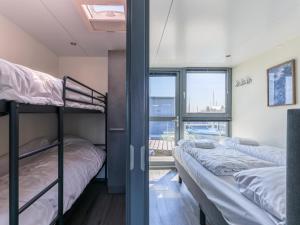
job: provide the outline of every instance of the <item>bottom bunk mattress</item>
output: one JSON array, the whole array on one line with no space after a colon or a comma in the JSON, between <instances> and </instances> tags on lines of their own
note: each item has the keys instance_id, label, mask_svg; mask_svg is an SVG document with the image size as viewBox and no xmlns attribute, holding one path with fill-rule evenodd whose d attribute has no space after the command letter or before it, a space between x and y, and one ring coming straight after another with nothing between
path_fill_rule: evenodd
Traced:
<instances>
[{"instance_id":1,"label":"bottom bunk mattress","mask_svg":"<svg viewBox=\"0 0 300 225\"><path fill-rule=\"evenodd\" d=\"M77 138L65 138L64 157L64 212L70 209L73 204L83 191L92 178L95 177L105 161L105 151L98 148L89 142L85 140ZM21 165L19 172L19 207L22 207L27 202L55 180L58 174L57 165L58 165L57 148L53 148L47 152L42 153L29 159L25 165ZM19 216L19 225L48 225L56 218L58 209L58 189L56 185L22 213ZM9 181L8 174L0 177L0 225L5 225L9 224L9 194L8 183Z\"/></svg>"},{"instance_id":2,"label":"bottom bunk mattress","mask_svg":"<svg viewBox=\"0 0 300 225\"><path fill-rule=\"evenodd\" d=\"M249 200L240 193L238 186L234 180L233 176L217 176L205 168L194 158L179 147L175 147L174 156L176 160L186 171L197 184L209 200L213 203L223 216L226 222L230 225L283 225L283 223Z\"/></svg>"}]
</instances>

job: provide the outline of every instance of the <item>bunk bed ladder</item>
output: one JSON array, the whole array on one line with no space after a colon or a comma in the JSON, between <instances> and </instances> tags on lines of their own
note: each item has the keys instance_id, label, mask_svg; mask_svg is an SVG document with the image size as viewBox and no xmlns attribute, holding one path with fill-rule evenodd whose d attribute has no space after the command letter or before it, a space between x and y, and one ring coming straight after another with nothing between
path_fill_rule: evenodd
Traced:
<instances>
[{"instance_id":1,"label":"bunk bed ladder","mask_svg":"<svg viewBox=\"0 0 300 225\"><path fill-rule=\"evenodd\" d=\"M38 149L33 150L28 153L19 156L19 122L20 104L14 102L10 102L9 105L9 225L19 225L19 215L23 212L38 200L42 196L52 188L56 185L58 185L58 212L57 216L51 224L56 224L63 225L63 161L64 163L63 156L63 107L57 107L58 133L58 143L42 147ZM26 203L19 209L19 161L45 151L46 151L56 146L58 147L58 178L50 184Z\"/></svg>"}]
</instances>

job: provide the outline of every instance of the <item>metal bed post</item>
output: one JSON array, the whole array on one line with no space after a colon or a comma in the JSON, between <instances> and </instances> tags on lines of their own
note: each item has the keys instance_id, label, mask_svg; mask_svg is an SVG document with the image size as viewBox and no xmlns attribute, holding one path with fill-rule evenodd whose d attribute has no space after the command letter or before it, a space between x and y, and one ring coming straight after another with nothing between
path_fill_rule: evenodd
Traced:
<instances>
[{"instance_id":1,"label":"metal bed post","mask_svg":"<svg viewBox=\"0 0 300 225\"><path fill-rule=\"evenodd\" d=\"M65 75L63 78L63 102L64 108L66 105L66 86L67 78Z\"/></svg>"},{"instance_id":2,"label":"metal bed post","mask_svg":"<svg viewBox=\"0 0 300 225\"><path fill-rule=\"evenodd\" d=\"M9 225L19 225L19 109L18 111L19 105L15 102L10 102L9 105Z\"/></svg>"},{"instance_id":3,"label":"metal bed post","mask_svg":"<svg viewBox=\"0 0 300 225\"><path fill-rule=\"evenodd\" d=\"M108 111L107 113L108 109L107 105L108 99L108 93L106 93L105 96L105 109L104 107L105 113L105 149L106 153L105 168L105 180L107 183L107 173L108 175L107 171L108 167L107 169L107 154L108 150L107 147L107 142L108 136L107 138L108 127L108 123L107 125L108 121Z\"/></svg>"},{"instance_id":4,"label":"metal bed post","mask_svg":"<svg viewBox=\"0 0 300 225\"><path fill-rule=\"evenodd\" d=\"M64 191L64 184L63 186L64 180L64 139L64 128L63 124L64 120L64 107L59 107L58 110L58 223L59 225L63 225L63 208L64 201L63 203Z\"/></svg>"}]
</instances>

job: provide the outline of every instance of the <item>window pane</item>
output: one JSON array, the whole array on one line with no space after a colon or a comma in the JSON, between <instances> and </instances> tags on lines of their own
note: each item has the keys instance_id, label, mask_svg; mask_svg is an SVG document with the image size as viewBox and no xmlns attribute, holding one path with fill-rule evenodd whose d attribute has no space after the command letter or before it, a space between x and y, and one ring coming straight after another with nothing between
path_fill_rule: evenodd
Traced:
<instances>
[{"instance_id":1,"label":"window pane","mask_svg":"<svg viewBox=\"0 0 300 225\"><path fill-rule=\"evenodd\" d=\"M149 135L150 139L163 140L175 140L175 122L171 121L150 121L149 128Z\"/></svg>"},{"instance_id":2,"label":"window pane","mask_svg":"<svg viewBox=\"0 0 300 225\"><path fill-rule=\"evenodd\" d=\"M187 72L186 89L186 113L226 113L226 72Z\"/></svg>"},{"instance_id":3,"label":"window pane","mask_svg":"<svg viewBox=\"0 0 300 225\"><path fill-rule=\"evenodd\" d=\"M220 136L228 136L228 122L209 122L203 121L205 122L184 122L184 139L191 139L191 140L195 139L199 139L200 137L207 136L215 136L213 137Z\"/></svg>"},{"instance_id":4,"label":"window pane","mask_svg":"<svg viewBox=\"0 0 300 225\"><path fill-rule=\"evenodd\" d=\"M158 77L150 77L149 85L149 97L150 95L149 103L149 107L150 117L157 116L168 117L175 116L175 105L176 83L176 78L174 77L162 77L156 76Z\"/></svg>"}]
</instances>

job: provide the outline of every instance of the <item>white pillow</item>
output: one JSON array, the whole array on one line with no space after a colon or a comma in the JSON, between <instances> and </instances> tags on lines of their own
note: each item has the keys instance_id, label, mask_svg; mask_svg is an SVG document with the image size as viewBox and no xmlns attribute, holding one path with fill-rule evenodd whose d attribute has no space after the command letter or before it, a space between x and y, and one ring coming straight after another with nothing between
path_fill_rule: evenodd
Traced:
<instances>
[{"instance_id":1,"label":"white pillow","mask_svg":"<svg viewBox=\"0 0 300 225\"><path fill-rule=\"evenodd\" d=\"M197 148L209 149L213 149L217 147L215 145L216 141L209 139L199 139L201 140L196 140L194 143L194 147Z\"/></svg>"},{"instance_id":2,"label":"white pillow","mask_svg":"<svg viewBox=\"0 0 300 225\"><path fill-rule=\"evenodd\" d=\"M34 139L19 147L19 155L21 155L30 152L39 148L50 144L49 138L45 137L41 137ZM8 173L9 173L9 155L7 152L7 154L0 156L0 176L4 175ZM30 158L26 159L24 159L20 161L20 166L25 164Z\"/></svg>"},{"instance_id":3,"label":"white pillow","mask_svg":"<svg viewBox=\"0 0 300 225\"><path fill-rule=\"evenodd\" d=\"M184 150L188 149L189 148L197 148L212 149L216 147L216 141L211 139L202 139L191 141L193 140L185 140L181 139L183 140L178 141L178 145Z\"/></svg>"},{"instance_id":4,"label":"white pillow","mask_svg":"<svg viewBox=\"0 0 300 225\"><path fill-rule=\"evenodd\" d=\"M64 145L68 145L78 143L83 143L81 142L92 144L91 142L85 139L78 136L72 135L65 135L64 138ZM57 143L57 140L56 140L52 143Z\"/></svg>"},{"instance_id":5,"label":"white pillow","mask_svg":"<svg viewBox=\"0 0 300 225\"><path fill-rule=\"evenodd\" d=\"M38 148L45 146L50 144L49 138L45 137L38 137L40 138L36 138L24 144L19 147L19 155L24 154L37 149Z\"/></svg>"},{"instance_id":6,"label":"white pillow","mask_svg":"<svg viewBox=\"0 0 300 225\"><path fill-rule=\"evenodd\" d=\"M261 168L246 170L239 172L234 174L234 178L237 183L239 187L240 192L250 200L269 213L278 219L282 221L286 221L286 167L269 167L267 168Z\"/></svg>"},{"instance_id":7,"label":"white pillow","mask_svg":"<svg viewBox=\"0 0 300 225\"><path fill-rule=\"evenodd\" d=\"M286 165L286 150L284 149L271 146L248 146L236 144L235 147L235 149L239 151L257 158L267 161L272 162L279 166L283 166Z\"/></svg>"},{"instance_id":8,"label":"white pillow","mask_svg":"<svg viewBox=\"0 0 300 225\"><path fill-rule=\"evenodd\" d=\"M236 137L232 139L234 140L233 141L237 144L251 146L259 146L259 143L257 141L250 139L246 138L242 138Z\"/></svg>"}]
</instances>

